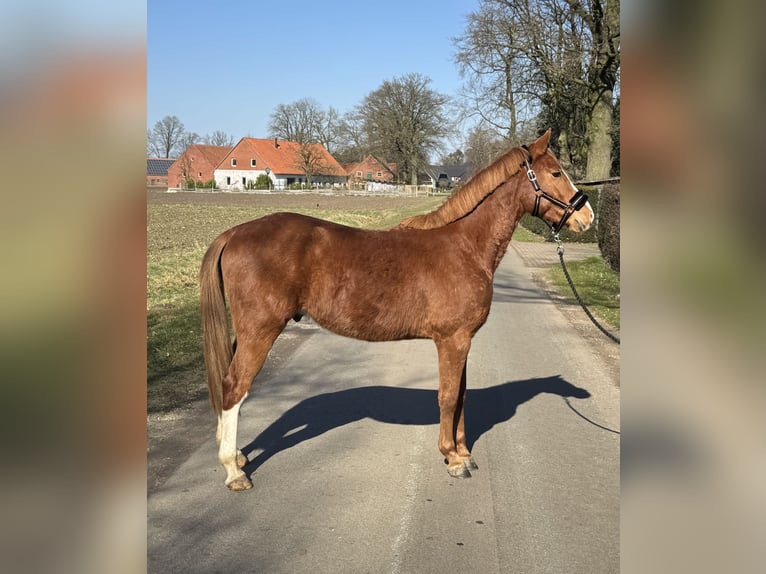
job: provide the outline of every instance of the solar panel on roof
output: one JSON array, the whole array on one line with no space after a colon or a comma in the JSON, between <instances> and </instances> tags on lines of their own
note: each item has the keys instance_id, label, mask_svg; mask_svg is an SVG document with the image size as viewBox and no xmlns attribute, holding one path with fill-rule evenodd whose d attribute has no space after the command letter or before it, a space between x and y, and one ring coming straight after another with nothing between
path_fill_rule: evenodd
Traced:
<instances>
[{"instance_id":1,"label":"solar panel on roof","mask_svg":"<svg viewBox=\"0 0 766 574\"><path fill-rule=\"evenodd\" d=\"M163 176L167 176L168 169L175 161L175 159L159 158L147 158L147 175Z\"/></svg>"}]
</instances>

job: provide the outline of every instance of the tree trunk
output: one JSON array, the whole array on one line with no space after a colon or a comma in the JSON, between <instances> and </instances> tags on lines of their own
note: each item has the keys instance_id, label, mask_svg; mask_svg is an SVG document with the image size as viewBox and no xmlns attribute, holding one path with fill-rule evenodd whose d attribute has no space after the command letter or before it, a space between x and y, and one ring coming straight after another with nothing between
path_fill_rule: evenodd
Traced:
<instances>
[{"instance_id":1,"label":"tree trunk","mask_svg":"<svg viewBox=\"0 0 766 574\"><path fill-rule=\"evenodd\" d=\"M611 162L611 151L612 143L611 136L612 114L612 90L604 90L600 95L595 103L590 119L587 130L588 151L586 173L586 179L590 181L605 179L610 176Z\"/></svg>"},{"instance_id":2,"label":"tree trunk","mask_svg":"<svg viewBox=\"0 0 766 574\"><path fill-rule=\"evenodd\" d=\"M558 157L564 168L571 174L572 168L572 161L571 153L569 148L568 133L566 129L561 129L560 133L557 140L558 144Z\"/></svg>"}]
</instances>

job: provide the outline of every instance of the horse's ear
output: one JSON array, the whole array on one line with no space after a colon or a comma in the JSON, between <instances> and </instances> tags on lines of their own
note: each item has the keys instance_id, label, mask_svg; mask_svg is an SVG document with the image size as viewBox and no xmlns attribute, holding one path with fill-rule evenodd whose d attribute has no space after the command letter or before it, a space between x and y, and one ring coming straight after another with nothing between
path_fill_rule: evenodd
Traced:
<instances>
[{"instance_id":1,"label":"horse's ear","mask_svg":"<svg viewBox=\"0 0 766 574\"><path fill-rule=\"evenodd\" d=\"M528 147L530 154L533 159L538 157L545 153L548 147L552 129L548 128L545 133L536 140L528 145Z\"/></svg>"}]
</instances>

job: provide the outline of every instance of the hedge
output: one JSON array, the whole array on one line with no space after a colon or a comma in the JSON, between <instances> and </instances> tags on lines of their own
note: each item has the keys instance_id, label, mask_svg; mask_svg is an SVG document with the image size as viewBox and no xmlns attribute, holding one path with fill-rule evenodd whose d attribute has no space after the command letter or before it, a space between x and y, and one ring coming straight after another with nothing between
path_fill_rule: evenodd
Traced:
<instances>
[{"instance_id":1,"label":"hedge","mask_svg":"<svg viewBox=\"0 0 766 574\"><path fill-rule=\"evenodd\" d=\"M603 186L600 201L600 212L597 237L600 250L604 259L617 274L620 270L620 191L619 184Z\"/></svg>"}]
</instances>

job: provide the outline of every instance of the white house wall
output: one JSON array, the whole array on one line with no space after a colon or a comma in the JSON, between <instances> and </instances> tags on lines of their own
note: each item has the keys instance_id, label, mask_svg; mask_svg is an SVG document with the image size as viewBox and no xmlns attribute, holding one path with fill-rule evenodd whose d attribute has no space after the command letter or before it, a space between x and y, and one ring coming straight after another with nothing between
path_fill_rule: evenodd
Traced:
<instances>
[{"instance_id":1,"label":"white house wall","mask_svg":"<svg viewBox=\"0 0 766 574\"><path fill-rule=\"evenodd\" d=\"M247 183L248 179L254 183L260 175L266 174L266 170L255 170L251 169L245 170L230 169L215 169L213 175L216 182L216 187L220 189L244 191L245 187L242 182L243 177ZM278 190L283 190L287 188L288 184L288 177L292 182L299 183L305 183L307 179L305 175L296 175L275 174L271 171L268 175L271 181L273 189ZM345 183L345 177L317 175L313 177L314 184L326 184L330 183L336 186ZM231 179L231 184L226 183L227 177Z\"/></svg>"},{"instance_id":2,"label":"white house wall","mask_svg":"<svg viewBox=\"0 0 766 574\"><path fill-rule=\"evenodd\" d=\"M218 169L214 171L214 178L216 182L216 187L221 189L240 190L246 189L242 182L244 177L246 181L250 180L254 183L260 175L267 173L263 170L251 170ZM227 184L227 177L231 179L231 184ZM271 175L272 183L275 183Z\"/></svg>"}]
</instances>

